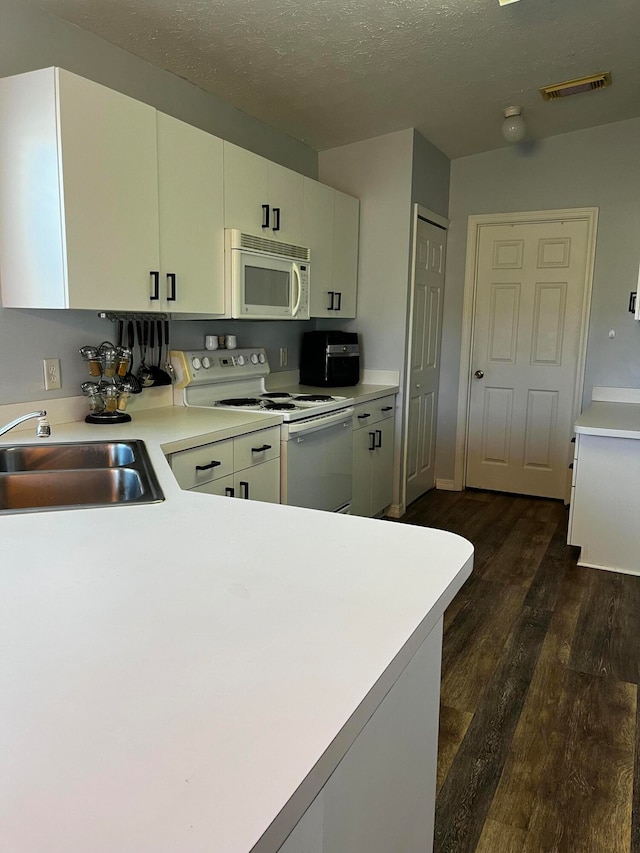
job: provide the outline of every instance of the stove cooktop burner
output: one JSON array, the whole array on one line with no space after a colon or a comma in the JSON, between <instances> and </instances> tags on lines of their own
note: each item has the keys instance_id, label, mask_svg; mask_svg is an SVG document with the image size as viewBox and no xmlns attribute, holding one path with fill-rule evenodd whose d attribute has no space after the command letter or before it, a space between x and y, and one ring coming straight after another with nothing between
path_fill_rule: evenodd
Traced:
<instances>
[{"instance_id":1,"label":"stove cooktop burner","mask_svg":"<svg viewBox=\"0 0 640 853\"><path fill-rule=\"evenodd\" d=\"M262 404L262 408L266 410L281 411L287 411L294 410L297 408L295 404L286 402L270 401Z\"/></svg>"},{"instance_id":2,"label":"stove cooktop burner","mask_svg":"<svg viewBox=\"0 0 640 853\"><path fill-rule=\"evenodd\" d=\"M334 399L331 395L315 394L309 395L299 395L294 398L296 401L305 402L329 402Z\"/></svg>"},{"instance_id":3,"label":"stove cooktop burner","mask_svg":"<svg viewBox=\"0 0 640 853\"><path fill-rule=\"evenodd\" d=\"M261 397L266 399L273 400L290 398L293 396L287 392L269 392L261 394Z\"/></svg>"},{"instance_id":4,"label":"stove cooktop burner","mask_svg":"<svg viewBox=\"0 0 640 853\"><path fill-rule=\"evenodd\" d=\"M217 405L224 406L235 406L239 407L244 406L259 406L261 401L257 398L230 398L217 401Z\"/></svg>"}]
</instances>

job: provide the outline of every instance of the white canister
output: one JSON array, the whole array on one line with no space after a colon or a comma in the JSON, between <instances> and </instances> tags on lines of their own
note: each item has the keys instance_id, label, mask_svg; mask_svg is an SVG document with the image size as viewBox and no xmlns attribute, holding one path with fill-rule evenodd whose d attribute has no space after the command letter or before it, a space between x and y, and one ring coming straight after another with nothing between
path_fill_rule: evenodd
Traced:
<instances>
[{"instance_id":1,"label":"white canister","mask_svg":"<svg viewBox=\"0 0 640 853\"><path fill-rule=\"evenodd\" d=\"M208 350L214 350L218 349L218 335L205 335L205 348Z\"/></svg>"},{"instance_id":2,"label":"white canister","mask_svg":"<svg viewBox=\"0 0 640 853\"><path fill-rule=\"evenodd\" d=\"M226 335L226 348L230 350L237 348L237 337L234 335Z\"/></svg>"}]
</instances>

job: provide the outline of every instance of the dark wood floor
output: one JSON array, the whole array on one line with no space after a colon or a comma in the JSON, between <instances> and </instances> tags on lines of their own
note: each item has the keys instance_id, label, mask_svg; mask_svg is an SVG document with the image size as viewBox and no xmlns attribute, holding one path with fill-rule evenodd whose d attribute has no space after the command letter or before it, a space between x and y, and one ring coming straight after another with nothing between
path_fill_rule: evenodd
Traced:
<instances>
[{"instance_id":1,"label":"dark wood floor","mask_svg":"<svg viewBox=\"0 0 640 853\"><path fill-rule=\"evenodd\" d=\"M437 853L476 851L495 853L553 851L567 853L640 853L640 740L638 688L640 669L640 578L577 567L577 550L566 545L567 511L561 502L469 490L465 492L431 492L412 504L402 521L449 530L468 538L475 546L475 571L445 614L435 847Z\"/></svg>"}]
</instances>

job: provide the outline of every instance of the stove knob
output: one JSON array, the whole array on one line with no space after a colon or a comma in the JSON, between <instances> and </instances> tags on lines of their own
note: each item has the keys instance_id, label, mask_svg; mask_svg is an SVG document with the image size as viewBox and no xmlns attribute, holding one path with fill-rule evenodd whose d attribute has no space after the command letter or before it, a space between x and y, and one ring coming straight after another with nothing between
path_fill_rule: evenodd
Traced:
<instances>
[{"instance_id":1,"label":"stove knob","mask_svg":"<svg viewBox=\"0 0 640 853\"><path fill-rule=\"evenodd\" d=\"M245 357L242 355L238 355L236 359L236 361L237 365L242 366L245 364Z\"/></svg>"},{"instance_id":2,"label":"stove knob","mask_svg":"<svg viewBox=\"0 0 640 853\"><path fill-rule=\"evenodd\" d=\"M258 360L258 356L256 353L252 353L250 357L251 363L254 365L258 364L259 358Z\"/></svg>"},{"instance_id":3,"label":"stove knob","mask_svg":"<svg viewBox=\"0 0 640 853\"><path fill-rule=\"evenodd\" d=\"M202 360L202 365L205 369L209 369L211 366L211 361L209 357L205 356Z\"/></svg>"},{"instance_id":4,"label":"stove knob","mask_svg":"<svg viewBox=\"0 0 640 853\"><path fill-rule=\"evenodd\" d=\"M266 361L266 356L262 353L260 353L259 356L259 360L260 364L264 364Z\"/></svg>"},{"instance_id":5,"label":"stove knob","mask_svg":"<svg viewBox=\"0 0 640 853\"><path fill-rule=\"evenodd\" d=\"M194 357L192 360L192 365L195 370L199 370L200 369L202 365L201 361L199 357Z\"/></svg>"}]
</instances>

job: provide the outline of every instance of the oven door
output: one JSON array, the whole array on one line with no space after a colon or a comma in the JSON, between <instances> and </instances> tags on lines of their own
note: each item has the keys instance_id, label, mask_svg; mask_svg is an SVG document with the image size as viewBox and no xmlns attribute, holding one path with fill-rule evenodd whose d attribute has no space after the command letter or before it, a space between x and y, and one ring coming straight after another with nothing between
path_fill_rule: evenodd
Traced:
<instances>
[{"instance_id":1,"label":"oven door","mask_svg":"<svg viewBox=\"0 0 640 853\"><path fill-rule=\"evenodd\" d=\"M283 425L281 449L281 503L290 505L330 511L343 511L351 502L352 489L353 407L336 413L312 420Z\"/></svg>"}]
</instances>

